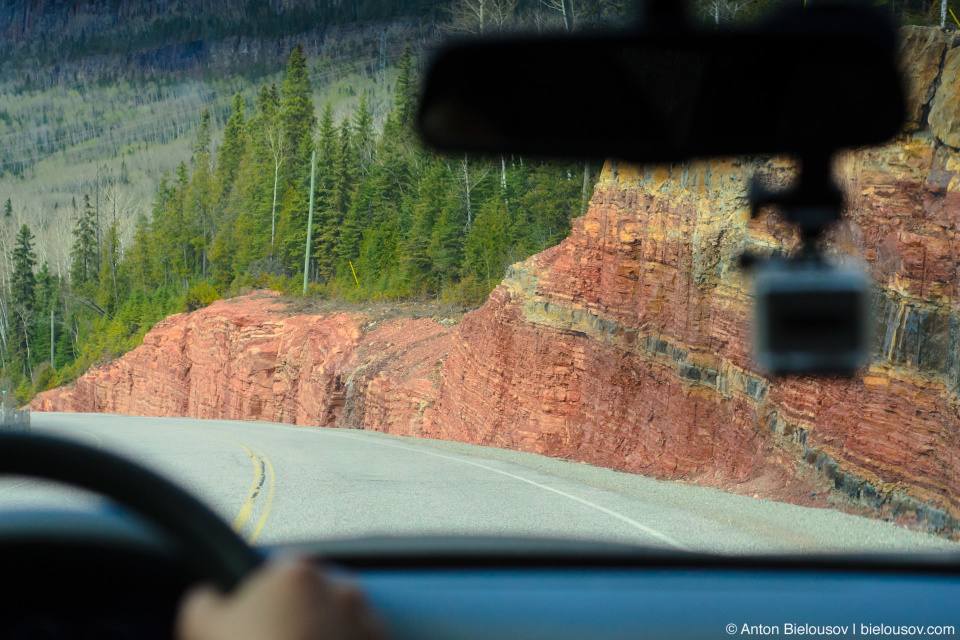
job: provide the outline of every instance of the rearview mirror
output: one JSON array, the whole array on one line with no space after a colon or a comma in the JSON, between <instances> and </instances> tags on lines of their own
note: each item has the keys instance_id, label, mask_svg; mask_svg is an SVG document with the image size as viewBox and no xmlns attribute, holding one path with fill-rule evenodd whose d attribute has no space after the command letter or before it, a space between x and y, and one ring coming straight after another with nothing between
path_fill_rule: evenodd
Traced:
<instances>
[{"instance_id":1,"label":"rearview mirror","mask_svg":"<svg viewBox=\"0 0 960 640\"><path fill-rule=\"evenodd\" d=\"M903 118L902 90L895 61L895 34L891 26L869 9L788 12L776 22L737 32L703 31L671 26L614 35L562 36L464 42L447 47L433 60L422 94L418 123L424 140L439 150L491 154L510 153L559 157L614 157L637 162L672 162L700 156L804 152L881 143L897 133Z\"/></svg>"}]
</instances>

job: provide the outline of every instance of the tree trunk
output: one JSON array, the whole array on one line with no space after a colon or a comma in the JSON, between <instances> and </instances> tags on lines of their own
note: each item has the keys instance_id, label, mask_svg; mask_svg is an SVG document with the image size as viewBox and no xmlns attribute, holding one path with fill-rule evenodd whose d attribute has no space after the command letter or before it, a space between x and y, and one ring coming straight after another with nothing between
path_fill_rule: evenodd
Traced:
<instances>
[{"instance_id":1,"label":"tree trunk","mask_svg":"<svg viewBox=\"0 0 960 640\"><path fill-rule=\"evenodd\" d=\"M119 301L116 274L117 251L118 247L113 246L114 234L115 229L112 224L111 231L111 267L113 284L115 296L115 313L119 313ZM114 225L116 224L117 218L117 214L116 191L114 191L114 210L113 215Z\"/></svg>"},{"instance_id":2,"label":"tree trunk","mask_svg":"<svg viewBox=\"0 0 960 640\"><path fill-rule=\"evenodd\" d=\"M119 300L117 283L116 272L116 261L112 255L111 260L111 266L113 285L115 296L115 313L119 313Z\"/></svg>"},{"instance_id":3,"label":"tree trunk","mask_svg":"<svg viewBox=\"0 0 960 640\"><path fill-rule=\"evenodd\" d=\"M472 214L470 192L471 191L469 179L468 162L468 157L465 153L462 165L463 167L465 186L465 200L467 216L467 231L469 232L472 227Z\"/></svg>"},{"instance_id":4,"label":"tree trunk","mask_svg":"<svg viewBox=\"0 0 960 640\"><path fill-rule=\"evenodd\" d=\"M948 5L948 0L941 0L941 23L939 27L944 28L946 24L947 11Z\"/></svg>"},{"instance_id":5,"label":"tree trunk","mask_svg":"<svg viewBox=\"0 0 960 640\"><path fill-rule=\"evenodd\" d=\"M30 380L32 380L32 366L30 365L31 355L29 341L29 331L26 322L22 317L22 321L27 352L26 366L29 373Z\"/></svg>"},{"instance_id":6,"label":"tree trunk","mask_svg":"<svg viewBox=\"0 0 960 640\"><path fill-rule=\"evenodd\" d=\"M272 215L271 238L271 247L273 247L275 239L275 216L278 181L279 162L275 161L275 177L273 195Z\"/></svg>"}]
</instances>

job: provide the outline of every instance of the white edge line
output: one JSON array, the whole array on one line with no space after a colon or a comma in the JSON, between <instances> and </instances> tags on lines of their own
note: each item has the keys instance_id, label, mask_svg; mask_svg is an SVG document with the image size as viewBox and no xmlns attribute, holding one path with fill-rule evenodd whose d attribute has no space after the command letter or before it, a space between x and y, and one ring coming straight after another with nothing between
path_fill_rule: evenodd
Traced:
<instances>
[{"instance_id":1,"label":"white edge line","mask_svg":"<svg viewBox=\"0 0 960 640\"><path fill-rule=\"evenodd\" d=\"M479 463L464 459L421 450L417 448L382 442L372 438L363 438L340 433L322 432L326 435L331 435L356 440L368 440L372 443L415 452L475 466L515 479L547 491L552 492L611 516L669 545L681 550L687 550L687 547L671 537L626 516L597 504L555 488L550 487L526 478Z\"/></svg>"}]
</instances>

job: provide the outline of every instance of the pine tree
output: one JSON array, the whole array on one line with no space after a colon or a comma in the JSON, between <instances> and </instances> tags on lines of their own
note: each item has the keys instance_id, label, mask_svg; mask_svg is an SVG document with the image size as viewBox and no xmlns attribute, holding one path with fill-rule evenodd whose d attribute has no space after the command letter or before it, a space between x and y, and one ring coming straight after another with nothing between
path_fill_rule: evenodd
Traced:
<instances>
[{"instance_id":1,"label":"pine tree","mask_svg":"<svg viewBox=\"0 0 960 640\"><path fill-rule=\"evenodd\" d=\"M156 269L155 263L154 240L149 228L149 223L146 217L141 214L138 218L133 240L129 250L125 252L124 259L121 265L124 280L129 282L131 287L138 289L144 294L156 287L155 273Z\"/></svg>"},{"instance_id":2,"label":"pine tree","mask_svg":"<svg viewBox=\"0 0 960 640\"><path fill-rule=\"evenodd\" d=\"M416 94L416 82L413 67L412 53L409 45L407 45L398 63L399 73L396 85L396 105L397 123L403 135L406 136L412 134Z\"/></svg>"},{"instance_id":3,"label":"pine tree","mask_svg":"<svg viewBox=\"0 0 960 640\"><path fill-rule=\"evenodd\" d=\"M354 118L353 144L358 162L359 176L361 180L366 177L375 149L373 137L373 117L369 107L368 95L365 91L361 96Z\"/></svg>"},{"instance_id":4,"label":"pine tree","mask_svg":"<svg viewBox=\"0 0 960 640\"><path fill-rule=\"evenodd\" d=\"M115 315L120 306L119 292L122 286L118 279L118 269L121 249L120 245L119 222L115 218L108 227L103 239L103 254L101 262L101 269L98 276L99 286L97 296L97 301L100 307L109 315Z\"/></svg>"},{"instance_id":5,"label":"pine tree","mask_svg":"<svg viewBox=\"0 0 960 640\"><path fill-rule=\"evenodd\" d=\"M171 184L169 174L165 171L161 176L152 208L148 231L151 244L150 248L153 253L153 258L151 262L153 268L152 279L159 286L166 287L173 276L172 272L174 256L178 253L176 244L177 240L170 221L167 216L167 210L175 191L175 185Z\"/></svg>"},{"instance_id":6,"label":"pine tree","mask_svg":"<svg viewBox=\"0 0 960 640\"><path fill-rule=\"evenodd\" d=\"M190 181L190 187L186 195L185 207L187 211L185 220L187 240L191 246L194 259L192 266L188 265L188 272L206 279L208 260L207 253L216 232L216 210L218 191L216 182L211 167L210 134L210 115L208 109L203 110L195 151L195 169Z\"/></svg>"},{"instance_id":7,"label":"pine tree","mask_svg":"<svg viewBox=\"0 0 960 640\"><path fill-rule=\"evenodd\" d=\"M238 92L231 101L232 111L224 129L223 140L218 152L218 157L216 175L220 185L222 198L229 194L238 173L241 161L246 152L247 145L246 132L246 124L244 120L245 102Z\"/></svg>"},{"instance_id":8,"label":"pine tree","mask_svg":"<svg viewBox=\"0 0 960 640\"><path fill-rule=\"evenodd\" d=\"M77 224L73 232L74 242L71 252L71 264L70 277L73 290L77 295L90 296L92 292L90 285L98 271L97 238L96 217L94 209L90 202L89 195L84 194L84 207L78 214Z\"/></svg>"},{"instance_id":9,"label":"pine tree","mask_svg":"<svg viewBox=\"0 0 960 640\"><path fill-rule=\"evenodd\" d=\"M158 269L165 284L174 282L179 279L184 287L193 267L193 250L190 241L192 237L188 209L189 173L185 164L182 160L176 171L176 178L162 198L163 204L163 211L155 211L154 221L158 259Z\"/></svg>"},{"instance_id":10,"label":"pine tree","mask_svg":"<svg viewBox=\"0 0 960 640\"><path fill-rule=\"evenodd\" d=\"M8 218L12 216L12 203L10 198L8 198L5 204L4 209L4 217Z\"/></svg>"},{"instance_id":11,"label":"pine tree","mask_svg":"<svg viewBox=\"0 0 960 640\"><path fill-rule=\"evenodd\" d=\"M436 291L439 287L439 274L435 271L433 251L431 246L434 230L452 186L447 168L440 162L435 160L428 165L424 176L418 183L418 196L413 205L410 230L405 234L403 246L403 256L401 262L408 280L415 291Z\"/></svg>"},{"instance_id":12,"label":"pine tree","mask_svg":"<svg viewBox=\"0 0 960 640\"><path fill-rule=\"evenodd\" d=\"M300 152L303 141L310 138L310 132L316 124L312 99L312 87L307 69L307 64L302 45L298 44L291 53L288 63L285 77L282 87L282 118L287 147L291 152L296 154Z\"/></svg>"},{"instance_id":13,"label":"pine tree","mask_svg":"<svg viewBox=\"0 0 960 640\"><path fill-rule=\"evenodd\" d=\"M201 114L201 120L198 127L197 138L194 148L195 160L198 164L203 161L200 156L205 157L209 162L210 152L211 136L210 129L211 117L208 109L206 107Z\"/></svg>"},{"instance_id":14,"label":"pine tree","mask_svg":"<svg viewBox=\"0 0 960 640\"><path fill-rule=\"evenodd\" d=\"M337 157L338 133L334 119L332 106L329 101L324 104L319 126L319 137L317 143L317 162L318 176L325 181L333 172Z\"/></svg>"},{"instance_id":15,"label":"pine tree","mask_svg":"<svg viewBox=\"0 0 960 640\"><path fill-rule=\"evenodd\" d=\"M320 275L326 281L335 280L341 227L350 205L354 184L355 166L356 162L352 141L352 131L348 120L344 118L340 127L333 156L333 167L326 181L329 185L320 215L319 234L317 250L314 254Z\"/></svg>"},{"instance_id":16,"label":"pine tree","mask_svg":"<svg viewBox=\"0 0 960 640\"><path fill-rule=\"evenodd\" d=\"M34 237L28 225L24 224L17 235L13 255L13 274L11 280L11 293L14 304L21 305L32 312L34 305L36 280L34 272L36 265L36 255L33 250Z\"/></svg>"},{"instance_id":17,"label":"pine tree","mask_svg":"<svg viewBox=\"0 0 960 640\"><path fill-rule=\"evenodd\" d=\"M35 321L32 325L31 340L32 355L35 362L41 362L50 359L50 312L55 308L59 295L59 284L57 279L49 270L48 264L45 260L36 276Z\"/></svg>"},{"instance_id":18,"label":"pine tree","mask_svg":"<svg viewBox=\"0 0 960 640\"><path fill-rule=\"evenodd\" d=\"M34 319L36 287L36 278L34 272L36 265L36 255L33 250L34 237L28 226L24 223L17 235L13 255L13 272L11 280L12 309L14 313L14 342L17 355L23 365L23 374L28 376L31 369L31 360L30 329Z\"/></svg>"},{"instance_id":19,"label":"pine tree","mask_svg":"<svg viewBox=\"0 0 960 640\"><path fill-rule=\"evenodd\" d=\"M356 284L354 279L361 248L363 225L363 215L370 206L372 195L368 189L361 189L354 198L349 209L343 219L339 235L339 241L336 248L337 268L336 272L340 280L346 282L348 287L353 288Z\"/></svg>"},{"instance_id":20,"label":"pine tree","mask_svg":"<svg viewBox=\"0 0 960 640\"><path fill-rule=\"evenodd\" d=\"M508 240L509 214L498 193L482 206L475 222L466 240L466 269L486 284L488 291L503 278L509 244Z\"/></svg>"}]
</instances>

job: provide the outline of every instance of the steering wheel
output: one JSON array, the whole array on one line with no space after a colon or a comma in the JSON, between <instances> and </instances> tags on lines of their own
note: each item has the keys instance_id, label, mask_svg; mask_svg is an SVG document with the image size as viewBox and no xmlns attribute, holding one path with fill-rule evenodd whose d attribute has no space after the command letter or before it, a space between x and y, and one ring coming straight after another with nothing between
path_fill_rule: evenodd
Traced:
<instances>
[{"instance_id":1,"label":"steering wheel","mask_svg":"<svg viewBox=\"0 0 960 640\"><path fill-rule=\"evenodd\" d=\"M0 474L17 474L58 481L98 493L137 513L156 526L187 550L200 573L226 591L230 591L261 563L261 558L217 516L195 498L162 477L115 455L72 442L43 436L4 433L0 438Z\"/></svg>"}]
</instances>

